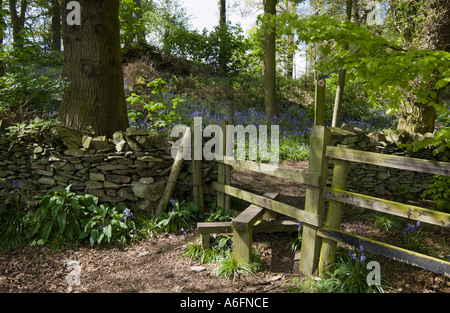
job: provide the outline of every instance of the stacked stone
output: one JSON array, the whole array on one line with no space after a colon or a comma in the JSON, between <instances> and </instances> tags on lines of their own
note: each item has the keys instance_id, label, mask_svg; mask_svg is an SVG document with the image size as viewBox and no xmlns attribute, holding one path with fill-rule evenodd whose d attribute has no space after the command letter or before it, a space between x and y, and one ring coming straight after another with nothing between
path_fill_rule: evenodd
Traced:
<instances>
[{"instance_id":1,"label":"stacked stone","mask_svg":"<svg viewBox=\"0 0 450 313\"><path fill-rule=\"evenodd\" d=\"M164 190L173 162L171 154L172 144L158 134L136 129L128 129L124 132L116 132L111 140L103 136L92 136L59 126L55 126L38 134L22 137L2 144L0 152L0 178L22 181L21 187L33 194L45 192L47 190L62 189L69 185L74 192L91 194L97 196L100 202L124 202L133 209L151 210L155 209ZM184 198L192 194L192 165L187 161L178 179L178 184L173 197ZM217 170L213 164L204 163L202 166L204 183L217 178Z\"/></svg>"}]
</instances>

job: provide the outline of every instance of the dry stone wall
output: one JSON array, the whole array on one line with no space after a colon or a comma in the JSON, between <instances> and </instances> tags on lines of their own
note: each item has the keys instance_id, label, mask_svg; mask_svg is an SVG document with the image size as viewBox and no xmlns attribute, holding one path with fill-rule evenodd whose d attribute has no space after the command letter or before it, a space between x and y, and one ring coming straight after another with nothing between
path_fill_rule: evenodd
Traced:
<instances>
[{"instance_id":1,"label":"dry stone wall","mask_svg":"<svg viewBox=\"0 0 450 313\"><path fill-rule=\"evenodd\" d=\"M429 187L433 174L414 172L378 166L356 163L350 163L347 190L360 193L376 196L411 194L419 194ZM430 133L424 135L416 134L410 134L404 131L398 130L387 130L369 133L365 133L361 130L344 124L341 128L331 128L332 134L331 145L346 145L351 149L387 154L448 162L450 159L450 151L446 151L434 157L431 150L423 149L416 153L412 153L399 147L400 144L408 143L421 140L425 137L430 137L434 135ZM329 176L331 181L333 162L329 163Z\"/></svg>"},{"instance_id":2,"label":"dry stone wall","mask_svg":"<svg viewBox=\"0 0 450 313\"><path fill-rule=\"evenodd\" d=\"M171 151L172 144L157 133L136 129L129 128L124 132L116 132L111 140L103 136L95 137L59 126L54 126L32 135L25 135L3 141L0 150L0 177L10 182L20 183L21 187L31 198L35 195L44 193L49 190L63 189L71 184L71 190L77 193L88 193L97 196L100 202L123 202L133 209L141 209L149 211L155 209L164 190L173 162ZM190 161L185 161L173 197L185 198L192 195L192 166ZM203 181L207 190L209 181L217 179L217 168L215 163L202 163Z\"/></svg>"}]
</instances>

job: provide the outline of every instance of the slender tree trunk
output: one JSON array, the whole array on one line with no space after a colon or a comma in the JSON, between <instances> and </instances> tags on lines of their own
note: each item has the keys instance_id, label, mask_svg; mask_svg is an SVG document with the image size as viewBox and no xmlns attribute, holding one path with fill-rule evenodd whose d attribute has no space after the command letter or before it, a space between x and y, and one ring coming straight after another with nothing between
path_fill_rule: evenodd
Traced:
<instances>
[{"instance_id":1,"label":"slender tree trunk","mask_svg":"<svg viewBox=\"0 0 450 313\"><path fill-rule=\"evenodd\" d=\"M294 63L296 50L295 41L295 34L293 30L293 32L289 34L287 39L288 43L287 57L286 64L286 77L292 79L294 74L295 61ZM296 5L293 1L288 1L286 4L286 11L287 11L292 14L295 14L297 6Z\"/></svg>"},{"instance_id":2,"label":"slender tree trunk","mask_svg":"<svg viewBox=\"0 0 450 313\"><path fill-rule=\"evenodd\" d=\"M61 51L61 7L60 0L52 0L52 19L51 30L52 34L51 45L51 51L53 51L57 52Z\"/></svg>"},{"instance_id":3,"label":"slender tree trunk","mask_svg":"<svg viewBox=\"0 0 450 313\"><path fill-rule=\"evenodd\" d=\"M339 127L343 98L344 90L346 79L346 70L341 68L339 71L338 85L336 90L336 94L333 112L332 123L332 127ZM351 21L352 11L352 0L346 0L346 11L347 19ZM348 44L343 48L348 50Z\"/></svg>"},{"instance_id":4,"label":"slender tree trunk","mask_svg":"<svg viewBox=\"0 0 450 313\"><path fill-rule=\"evenodd\" d=\"M14 45L18 48L23 48L22 35L22 30L24 29L26 12L27 4L27 0L21 0L20 5L20 13L17 12L17 0L9 0L9 4L11 20L13 32L13 37Z\"/></svg>"},{"instance_id":5,"label":"slender tree trunk","mask_svg":"<svg viewBox=\"0 0 450 313\"><path fill-rule=\"evenodd\" d=\"M59 114L60 121L66 126L77 129L82 130L89 126L99 135L105 135L112 138L113 133L120 130L124 130L128 127L120 49L119 26L119 0L79 0L81 11L81 25L70 26L66 21L67 10L63 10L64 59L63 76L67 78L70 83L69 88L64 93ZM64 9L68 0L62 0Z\"/></svg>"},{"instance_id":6,"label":"slender tree trunk","mask_svg":"<svg viewBox=\"0 0 450 313\"><path fill-rule=\"evenodd\" d=\"M276 33L274 19L276 15L276 8L277 0L264 0L264 11L267 18L264 37L264 81L265 103L267 120L267 124L271 124L273 117L279 117L279 112L277 103L276 80L276 45L275 47Z\"/></svg>"},{"instance_id":7,"label":"slender tree trunk","mask_svg":"<svg viewBox=\"0 0 450 313\"><path fill-rule=\"evenodd\" d=\"M136 21L138 21L142 19L142 5L141 0L134 0L137 10L135 13L135 17ZM138 33L138 37L137 40L139 45L144 46L146 43L146 36L145 31L141 31Z\"/></svg>"},{"instance_id":8,"label":"slender tree trunk","mask_svg":"<svg viewBox=\"0 0 450 313\"><path fill-rule=\"evenodd\" d=\"M227 46L226 37L227 28L226 5L226 0L219 0L219 6L220 16L219 25L220 33L219 54L218 58L219 66L219 70L222 74L226 74L228 72L227 63Z\"/></svg>"},{"instance_id":9,"label":"slender tree trunk","mask_svg":"<svg viewBox=\"0 0 450 313\"><path fill-rule=\"evenodd\" d=\"M0 53L4 52L3 51L3 39L4 41L3 26L5 25L5 21L3 15L0 14ZM3 77L5 74L5 70L4 63L2 58L0 58L0 77ZM4 8L3 7L3 0L0 0L0 9Z\"/></svg>"}]
</instances>

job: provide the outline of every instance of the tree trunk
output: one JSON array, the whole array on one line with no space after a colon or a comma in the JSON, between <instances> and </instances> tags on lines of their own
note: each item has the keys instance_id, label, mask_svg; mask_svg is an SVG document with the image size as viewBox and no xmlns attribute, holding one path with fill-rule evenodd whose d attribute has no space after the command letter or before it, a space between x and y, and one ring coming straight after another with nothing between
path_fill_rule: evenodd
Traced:
<instances>
[{"instance_id":1,"label":"tree trunk","mask_svg":"<svg viewBox=\"0 0 450 313\"><path fill-rule=\"evenodd\" d=\"M61 9L60 0L52 0L52 15L51 30L52 34L51 45L51 51L53 51L57 52L61 51Z\"/></svg>"},{"instance_id":2,"label":"tree trunk","mask_svg":"<svg viewBox=\"0 0 450 313\"><path fill-rule=\"evenodd\" d=\"M3 51L3 45L4 35L3 31L5 24L4 16L1 13L0 15L0 53L4 52ZM4 63L2 58L0 58L0 77L3 77L5 74L5 70ZM0 0L0 8L4 7L3 6L3 0Z\"/></svg>"},{"instance_id":3,"label":"tree trunk","mask_svg":"<svg viewBox=\"0 0 450 313\"><path fill-rule=\"evenodd\" d=\"M227 63L227 49L226 34L227 30L226 7L226 0L219 0L219 5L220 17L219 24L220 34L219 53L218 60L219 66L219 70L222 74L226 74L228 72Z\"/></svg>"},{"instance_id":4,"label":"tree trunk","mask_svg":"<svg viewBox=\"0 0 450 313\"><path fill-rule=\"evenodd\" d=\"M137 9L137 11L135 11L135 19L136 21L140 21L142 18L142 5L141 0L134 0L135 5ZM145 31L140 31L137 35L137 40L139 45L144 46L145 46L146 42L146 36Z\"/></svg>"},{"instance_id":5,"label":"tree trunk","mask_svg":"<svg viewBox=\"0 0 450 313\"><path fill-rule=\"evenodd\" d=\"M81 14L81 25L70 26L66 21L67 12L63 9L64 64L62 76L67 78L70 84L63 97L59 115L60 121L68 127L83 130L90 125L97 134L112 137L113 133L120 130L124 130L128 127L120 49L119 26L119 0L80 0ZM68 0L63 0L62 4L65 9Z\"/></svg>"},{"instance_id":6,"label":"tree trunk","mask_svg":"<svg viewBox=\"0 0 450 313\"><path fill-rule=\"evenodd\" d=\"M403 109L400 115L398 129L404 130L410 133L422 133L420 134L430 133L434 132L436 113L434 107L419 103L417 97L411 96L407 104Z\"/></svg>"},{"instance_id":7,"label":"tree trunk","mask_svg":"<svg viewBox=\"0 0 450 313\"><path fill-rule=\"evenodd\" d=\"M333 112L332 123L332 127L339 127L340 121L341 110L342 106L344 89L346 80L346 69L340 69L339 72L338 85L336 90L336 94ZM346 0L346 11L347 19L351 21L352 13L352 0ZM348 50L348 45L344 45L344 49Z\"/></svg>"},{"instance_id":8,"label":"tree trunk","mask_svg":"<svg viewBox=\"0 0 450 313\"><path fill-rule=\"evenodd\" d=\"M273 117L279 117L279 112L277 104L276 79L276 48L275 43L276 39L275 26L274 20L276 15L276 8L277 0L264 0L264 11L267 18L266 22L264 38L264 88L267 123L271 124Z\"/></svg>"},{"instance_id":9,"label":"tree trunk","mask_svg":"<svg viewBox=\"0 0 450 313\"><path fill-rule=\"evenodd\" d=\"M23 48L22 35L22 30L24 29L25 19L27 4L27 0L21 0L20 5L20 14L18 13L16 8L17 0L9 0L9 4L13 33L13 37L14 45L18 48Z\"/></svg>"}]
</instances>

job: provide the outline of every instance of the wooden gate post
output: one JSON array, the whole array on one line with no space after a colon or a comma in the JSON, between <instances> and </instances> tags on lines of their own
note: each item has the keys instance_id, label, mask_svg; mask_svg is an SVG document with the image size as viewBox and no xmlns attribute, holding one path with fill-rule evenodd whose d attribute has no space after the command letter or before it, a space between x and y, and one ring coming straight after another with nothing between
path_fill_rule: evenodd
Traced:
<instances>
[{"instance_id":1,"label":"wooden gate post","mask_svg":"<svg viewBox=\"0 0 450 313\"><path fill-rule=\"evenodd\" d=\"M323 238L319 262L319 276L323 277L326 275L326 271L330 264L335 263L337 241ZM345 190L347 185L349 162L341 160L335 159L332 180L332 188L335 189ZM343 203L332 200L330 202L325 226L334 229L339 229L341 224L343 213Z\"/></svg>"},{"instance_id":2,"label":"wooden gate post","mask_svg":"<svg viewBox=\"0 0 450 313\"><path fill-rule=\"evenodd\" d=\"M310 146L310 150L309 173L320 177L319 187L307 186L306 190L305 205L305 210L323 217L324 213L324 200L322 196L323 187L326 186L328 170L328 161L325 155L327 146L330 140L330 131L324 126L314 126L312 132ZM317 227L305 223L303 227L300 265L300 272L306 275L312 275L317 268L319 258L321 243L321 239L317 234Z\"/></svg>"},{"instance_id":3,"label":"wooden gate post","mask_svg":"<svg viewBox=\"0 0 450 313\"><path fill-rule=\"evenodd\" d=\"M202 160L195 160L196 155L195 151L197 150L203 150L202 140L200 139L195 140L196 131L195 127L201 127L201 125L196 125L191 128L191 134L193 134L191 140L191 160L192 164L193 184L193 191L194 201L198 206L201 212L205 210L204 205L203 184L202 179ZM195 145L200 145L200 149ZM202 155L202 153L199 154Z\"/></svg>"},{"instance_id":4,"label":"wooden gate post","mask_svg":"<svg viewBox=\"0 0 450 313\"><path fill-rule=\"evenodd\" d=\"M222 184L229 185L231 184L231 166L227 165L222 162L218 162L218 182ZM224 193L217 191L217 205L225 210L230 209L231 205L231 197ZM225 160L227 153L227 148L226 150L227 142L227 138L229 137L227 131L227 121L221 120L220 126L222 129L222 143L221 141L222 146L223 160Z\"/></svg>"},{"instance_id":5,"label":"wooden gate post","mask_svg":"<svg viewBox=\"0 0 450 313\"><path fill-rule=\"evenodd\" d=\"M315 81L315 118L314 125L320 126L324 126L325 114L325 96L326 84L324 79L320 79L322 80Z\"/></svg>"}]
</instances>

